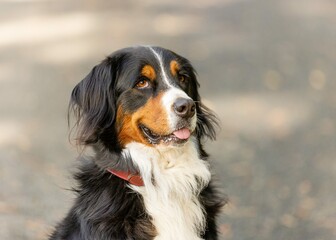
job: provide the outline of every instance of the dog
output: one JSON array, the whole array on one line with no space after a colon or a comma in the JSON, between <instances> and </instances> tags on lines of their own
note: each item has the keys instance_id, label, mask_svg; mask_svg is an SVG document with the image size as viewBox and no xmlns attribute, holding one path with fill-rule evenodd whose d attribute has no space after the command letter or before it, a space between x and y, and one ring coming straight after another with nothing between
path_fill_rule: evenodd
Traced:
<instances>
[{"instance_id":1,"label":"dog","mask_svg":"<svg viewBox=\"0 0 336 240\"><path fill-rule=\"evenodd\" d=\"M217 120L213 112L202 104L198 90L199 86L194 68L187 59L169 50L160 47L138 46L118 50L107 57L99 64L73 89L69 106L69 113L75 115L76 139L78 146L91 147L95 154L91 157L82 157L80 169L75 175L78 185L74 190L77 196L74 204L65 218L56 227L49 239L54 240L77 240L138 239L142 240L157 239L181 240L208 239L218 239L218 232L216 218L226 201L213 185L209 168L208 155L203 148L203 143L206 138L215 139Z\"/></svg>"}]
</instances>

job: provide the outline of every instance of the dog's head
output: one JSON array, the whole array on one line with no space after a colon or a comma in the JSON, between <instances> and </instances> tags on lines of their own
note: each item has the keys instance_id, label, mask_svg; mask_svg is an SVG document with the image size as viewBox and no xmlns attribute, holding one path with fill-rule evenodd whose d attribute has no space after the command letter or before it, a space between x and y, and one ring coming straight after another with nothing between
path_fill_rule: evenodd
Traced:
<instances>
[{"instance_id":1,"label":"dog's head","mask_svg":"<svg viewBox=\"0 0 336 240\"><path fill-rule=\"evenodd\" d=\"M202 105L198 90L199 85L196 78L194 70L189 61L173 52L159 47L135 47L120 50L110 55L101 63L94 68L73 90L70 105L70 109L74 110L78 126L78 134L77 139L81 145L93 145L99 143L111 151L118 151L131 142L138 142L152 147L161 146L182 146L194 134L198 140L206 136L213 139L215 135L214 126L215 120L213 115L207 108Z\"/></svg>"}]
</instances>

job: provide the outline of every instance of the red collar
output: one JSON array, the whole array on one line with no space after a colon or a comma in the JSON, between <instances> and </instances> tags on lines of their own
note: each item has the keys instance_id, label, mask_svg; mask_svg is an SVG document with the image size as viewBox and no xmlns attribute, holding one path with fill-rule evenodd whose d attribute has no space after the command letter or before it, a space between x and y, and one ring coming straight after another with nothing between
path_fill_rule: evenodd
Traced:
<instances>
[{"instance_id":1,"label":"red collar","mask_svg":"<svg viewBox=\"0 0 336 240\"><path fill-rule=\"evenodd\" d=\"M120 178L123 179L136 186L144 186L144 183L141 176L139 175L135 175L131 173L122 171L119 171L108 168L107 171Z\"/></svg>"}]
</instances>

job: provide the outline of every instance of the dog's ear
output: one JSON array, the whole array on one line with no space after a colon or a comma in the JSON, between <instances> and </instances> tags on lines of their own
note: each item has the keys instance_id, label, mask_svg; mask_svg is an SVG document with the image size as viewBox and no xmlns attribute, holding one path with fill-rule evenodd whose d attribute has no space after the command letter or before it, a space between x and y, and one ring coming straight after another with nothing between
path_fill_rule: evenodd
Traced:
<instances>
[{"instance_id":1,"label":"dog's ear","mask_svg":"<svg viewBox=\"0 0 336 240\"><path fill-rule=\"evenodd\" d=\"M77 135L76 139L79 145L87 145L96 143L98 140L100 135L107 129L112 127L114 123L116 114L115 91L115 85L121 63L121 56L111 56L106 58L103 62L93 68L91 72L80 82L75 87L72 92L69 107L69 115L73 112L75 116L75 126Z\"/></svg>"},{"instance_id":2,"label":"dog's ear","mask_svg":"<svg viewBox=\"0 0 336 240\"><path fill-rule=\"evenodd\" d=\"M197 134L199 138L207 137L211 139L211 140L215 140L216 138L216 130L219 126L218 119L212 110L207 107L201 102L200 97L197 103L196 102L197 116Z\"/></svg>"},{"instance_id":3,"label":"dog's ear","mask_svg":"<svg viewBox=\"0 0 336 240\"><path fill-rule=\"evenodd\" d=\"M190 77L191 77L191 88L190 90L192 99L195 101L197 114L197 124L196 131L198 139L203 139L201 138L207 137L211 139L211 140L215 140L216 136L216 128L220 127L219 126L219 122L218 119L212 110L211 110L202 103L201 98L198 92L198 89L200 86L196 76L197 74L195 70L191 67L190 73L191 72L192 73Z\"/></svg>"}]
</instances>

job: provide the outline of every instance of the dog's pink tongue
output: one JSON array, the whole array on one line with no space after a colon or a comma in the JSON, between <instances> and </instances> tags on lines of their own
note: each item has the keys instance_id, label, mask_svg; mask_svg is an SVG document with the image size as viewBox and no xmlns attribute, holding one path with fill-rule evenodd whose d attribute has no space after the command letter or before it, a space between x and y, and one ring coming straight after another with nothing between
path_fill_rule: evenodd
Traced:
<instances>
[{"instance_id":1,"label":"dog's pink tongue","mask_svg":"<svg viewBox=\"0 0 336 240\"><path fill-rule=\"evenodd\" d=\"M187 139L189 138L191 134L189 129L185 128L178 130L173 132L173 133L177 138L182 139Z\"/></svg>"}]
</instances>

